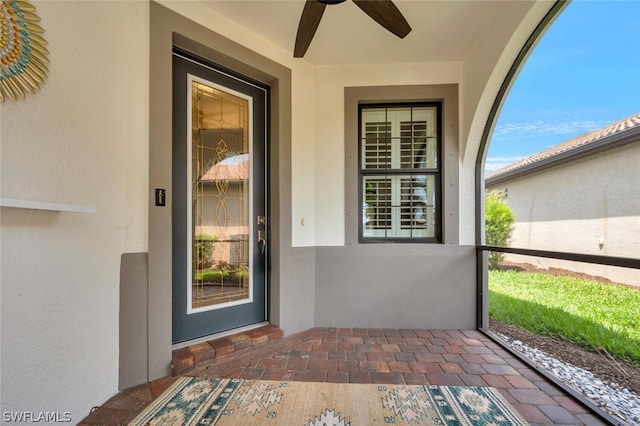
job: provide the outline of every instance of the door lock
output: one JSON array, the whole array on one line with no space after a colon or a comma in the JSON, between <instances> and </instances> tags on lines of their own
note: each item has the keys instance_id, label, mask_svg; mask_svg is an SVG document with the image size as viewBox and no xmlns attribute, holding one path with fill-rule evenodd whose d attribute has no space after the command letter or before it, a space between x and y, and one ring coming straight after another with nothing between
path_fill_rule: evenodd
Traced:
<instances>
[{"instance_id":1,"label":"door lock","mask_svg":"<svg viewBox=\"0 0 640 426\"><path fill-rule=\"evenodd\" d=\"M261 254L265 254L266 244L266 230L264 229L261 229L257 230L257 240L258 244L260 247ZM264 228L266 225L266 220L265 216L261 215L257 215L257 223L258 225L262 225Z\"/></svg>"}]
</instances>

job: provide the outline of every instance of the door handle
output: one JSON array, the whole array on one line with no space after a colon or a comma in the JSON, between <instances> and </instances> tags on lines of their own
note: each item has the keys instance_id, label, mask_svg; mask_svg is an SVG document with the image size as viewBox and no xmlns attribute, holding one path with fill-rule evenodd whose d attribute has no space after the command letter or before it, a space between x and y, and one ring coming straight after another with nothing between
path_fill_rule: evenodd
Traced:
<instances>
[{"instance_id":1,"label":"door handle","mask_svg":"<svg viewBox=\"0 0 640 426\"><path fill-rule=\"evenodd\" d=\"M264 230L258 230L257 233L257 240L258 244L260 247L261 254L265 254L266 244L266 231Z\"/></svg>"}]
</instances>

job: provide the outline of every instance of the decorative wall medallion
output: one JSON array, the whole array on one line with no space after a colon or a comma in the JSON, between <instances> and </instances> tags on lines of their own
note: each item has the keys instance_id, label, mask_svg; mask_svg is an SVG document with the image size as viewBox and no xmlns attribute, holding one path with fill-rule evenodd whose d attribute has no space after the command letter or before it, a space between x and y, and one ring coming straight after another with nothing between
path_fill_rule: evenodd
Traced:
<instances>
[{"instance_id":1,"label":"decorative wall medallion","mask_svg":"<svg viewBox=\"0 0 640 426\"><path fill-rule=\"evenodd\" d=\"M27 1L0 1L0 102L4 101L8 97L14 100L25 97L27 93L35 93L45 81L48 71L47 63L49 65L47 42L43 37L44 30L38 23L41 19L35 12L35 7Z\"/></svg>"}]
</instances>

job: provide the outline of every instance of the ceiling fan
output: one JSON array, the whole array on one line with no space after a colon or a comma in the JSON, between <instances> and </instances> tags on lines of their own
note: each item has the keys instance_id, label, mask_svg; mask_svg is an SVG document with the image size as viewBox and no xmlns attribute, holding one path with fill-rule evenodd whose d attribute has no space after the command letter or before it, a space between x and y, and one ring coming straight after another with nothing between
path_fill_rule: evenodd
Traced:
<instances>
[{"instance_id":1,"label":"ceiling fan","mask_svg":"<svg viewBox=\"0 0 640 426\"><path fill-rule=\"evenodd\" d=\"M402 14L391 0L352 0L356 5L379 24L400 38L404 38L412 29ZM317 29L325 9L326 5L330 5L342 3L347 0L306 0L298 28L294 50L294 57L299 58L303 57L309 46Z\"/></svg>"}]
</instances>

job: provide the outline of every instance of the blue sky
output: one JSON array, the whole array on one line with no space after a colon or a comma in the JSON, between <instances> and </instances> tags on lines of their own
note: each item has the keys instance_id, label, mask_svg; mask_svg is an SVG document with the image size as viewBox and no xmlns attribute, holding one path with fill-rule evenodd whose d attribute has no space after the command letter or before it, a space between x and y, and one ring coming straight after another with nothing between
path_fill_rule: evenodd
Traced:
<instances>
[{"instance_id":1,"label":"blue sky","mask_svg":"<svg viewBox=\"0 0 640 426\"><path fill-rule=\"evenodd\" d=\"M485 169L489 172L582 134L640 112L640 0L615 1L609 0L574 0L565 9L543 36L522 68L503 105L489 147Z\"/></svg>"}]
</instances>

